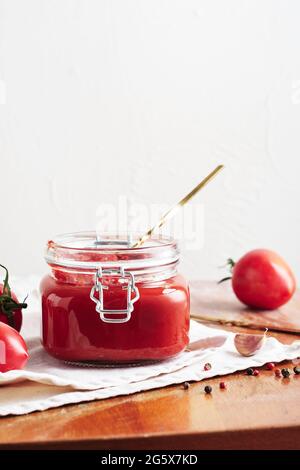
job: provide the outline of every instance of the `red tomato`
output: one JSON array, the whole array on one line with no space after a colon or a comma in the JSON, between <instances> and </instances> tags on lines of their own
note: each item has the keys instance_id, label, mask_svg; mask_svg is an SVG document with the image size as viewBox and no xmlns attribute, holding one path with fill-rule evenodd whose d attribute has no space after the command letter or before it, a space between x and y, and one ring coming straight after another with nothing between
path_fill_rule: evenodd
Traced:
<instances>
[{"instance_id":1,"label":"red tomato","mask_svg":"<svg viewBox=\"0 0 300 470\"><path fill-rule=\"evenodd\" d=\"M296 287L296 281L294 275L288 265L279 255L272 251L264 249L256 249L245 254L237 263L233 265L232 276L232 286L235 293L240 301L249 306L261 309L271 310L279 307L286 303L292 296Z\"/></svg>"},{"instance_id":2,"label":"red tomato","mask_svg":"<svg viewBox=\"0 0 300 470\"><path fill-rule=\"evenodd\" d=\"M22 369L25 365L28 359L28 353L25 341L19 333L15 329L4 323L0 322L0 373L6 372L12 370L18 369Z\"/></svg>"},{"instance_id":3,"label":"red tomato","mask_svg":"<svg viewBox=\"0 0 300 470\"><path fill-rule=\"evenodd\" d=\"M19 303L19 302L16 296L11 290L8 281L8 271L4 266L0 264L0 266L4 269L6 274L3 285L0 282L0 321L5 323L9 325L19 331L21 330L22 322L22 309L27 307L27 303Z\"/></svg>"}]
</instances>

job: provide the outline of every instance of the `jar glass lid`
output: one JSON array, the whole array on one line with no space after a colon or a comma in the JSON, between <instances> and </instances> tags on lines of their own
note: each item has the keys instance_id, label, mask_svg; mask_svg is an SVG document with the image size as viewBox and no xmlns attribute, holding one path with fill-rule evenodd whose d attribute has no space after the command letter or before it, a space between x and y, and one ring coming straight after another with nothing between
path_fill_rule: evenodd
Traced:
<instances>
[{"instance_id":1,"label":"jar glass lid","mask_svg":"<svg viewBox=\"0 0 300 470\"><path fill-rule=\"evenodd\" d=\"M138 248L131 248L135 241L139 239L142 234L129 234L103 233L99 234L95 231L89 231L87 232L78 232L59 235L47 243L45 258L48 264L62 267L93 270L100 267L107 268L119 267L121 265L128 269L141 269L149 267L162 266L177 263L179 258L179 252L176 241L170 237L159 235L153 236L142 246Z\"/></svg>"}]
</instances>

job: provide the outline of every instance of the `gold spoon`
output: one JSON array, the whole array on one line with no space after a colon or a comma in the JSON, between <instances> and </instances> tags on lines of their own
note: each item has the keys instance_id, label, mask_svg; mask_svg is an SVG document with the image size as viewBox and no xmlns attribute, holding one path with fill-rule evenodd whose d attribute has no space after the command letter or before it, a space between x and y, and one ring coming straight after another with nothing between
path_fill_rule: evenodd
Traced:
<instances>
[{"instance_id":1,"label":"gold spoon","mask_svg":"<svg viewBox=\"0 0 300 470\"><path fill-rule=\"evenodd\" d=\"M143 245L145 241L151 237L154 232L175 215L180 207L182 207L195 195L215 177L219 171L221 171L224 167L224 165L219 165L210 173L190 192L175 205L164 214L158 223L148 230L131 248L137 248Z\"/></svg>"}]
</instances>

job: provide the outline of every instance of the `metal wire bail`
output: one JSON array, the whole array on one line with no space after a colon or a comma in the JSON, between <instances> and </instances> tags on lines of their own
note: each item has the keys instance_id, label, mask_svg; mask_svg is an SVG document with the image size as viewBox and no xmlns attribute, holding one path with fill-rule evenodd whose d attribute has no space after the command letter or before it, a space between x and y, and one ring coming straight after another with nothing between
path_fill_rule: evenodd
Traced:
<instances>
[{"instance_id":1,"label":"metal wire bail","mask_svg":"<svg viewBox=\"0 0 300 470\"><path fill-rule=\"evenodd\" d=\"M96 310L99 314L102 321L106 323L124 323L130 320L132 311L134 310L134 303L140 298L140 294L135 282L134 274L129 271L125 271L123 267L111 269L103 269L99 267L95 276L95 283L90 292L90 297L92 301L96 303ZM112 275L116 276L127 281L126 285L122 286L122 289L127 291L127 309L104 309L104 290L108 290L109 286L103 285L103 276L112 276ZM127 315L120 318L112 318L116 315ZM98 292L98 298L94 295ZM132 293L135 295L131 298Z\"/></svg>"}]
</instances>

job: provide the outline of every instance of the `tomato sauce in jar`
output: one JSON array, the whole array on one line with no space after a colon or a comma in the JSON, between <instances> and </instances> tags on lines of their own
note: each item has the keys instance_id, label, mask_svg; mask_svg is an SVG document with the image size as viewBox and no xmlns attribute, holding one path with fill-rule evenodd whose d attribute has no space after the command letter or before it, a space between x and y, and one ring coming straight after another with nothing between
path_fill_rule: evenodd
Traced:
<instances>
[{"instance_id":1,"label":"tomato sauce in jar","mask_svg":"<svg viewBox=\"0 0 300 470\"><path fill-rule=\"evenodd\" d=\"M173 239L165 237L154 237L139 248L131 248L126 237L106 235L100 241L94 232L84 232L59 236L47 244L46 259L50 267L50 273L44 277L41 283L42 309L42 342L47 352L56 358L71 362L96 363L107 365L127 363L133 364L168 359L183 351L189 342L189 289L186 281L177 271L179 256L177 245Z\"/></svg>"}]
</instances>

